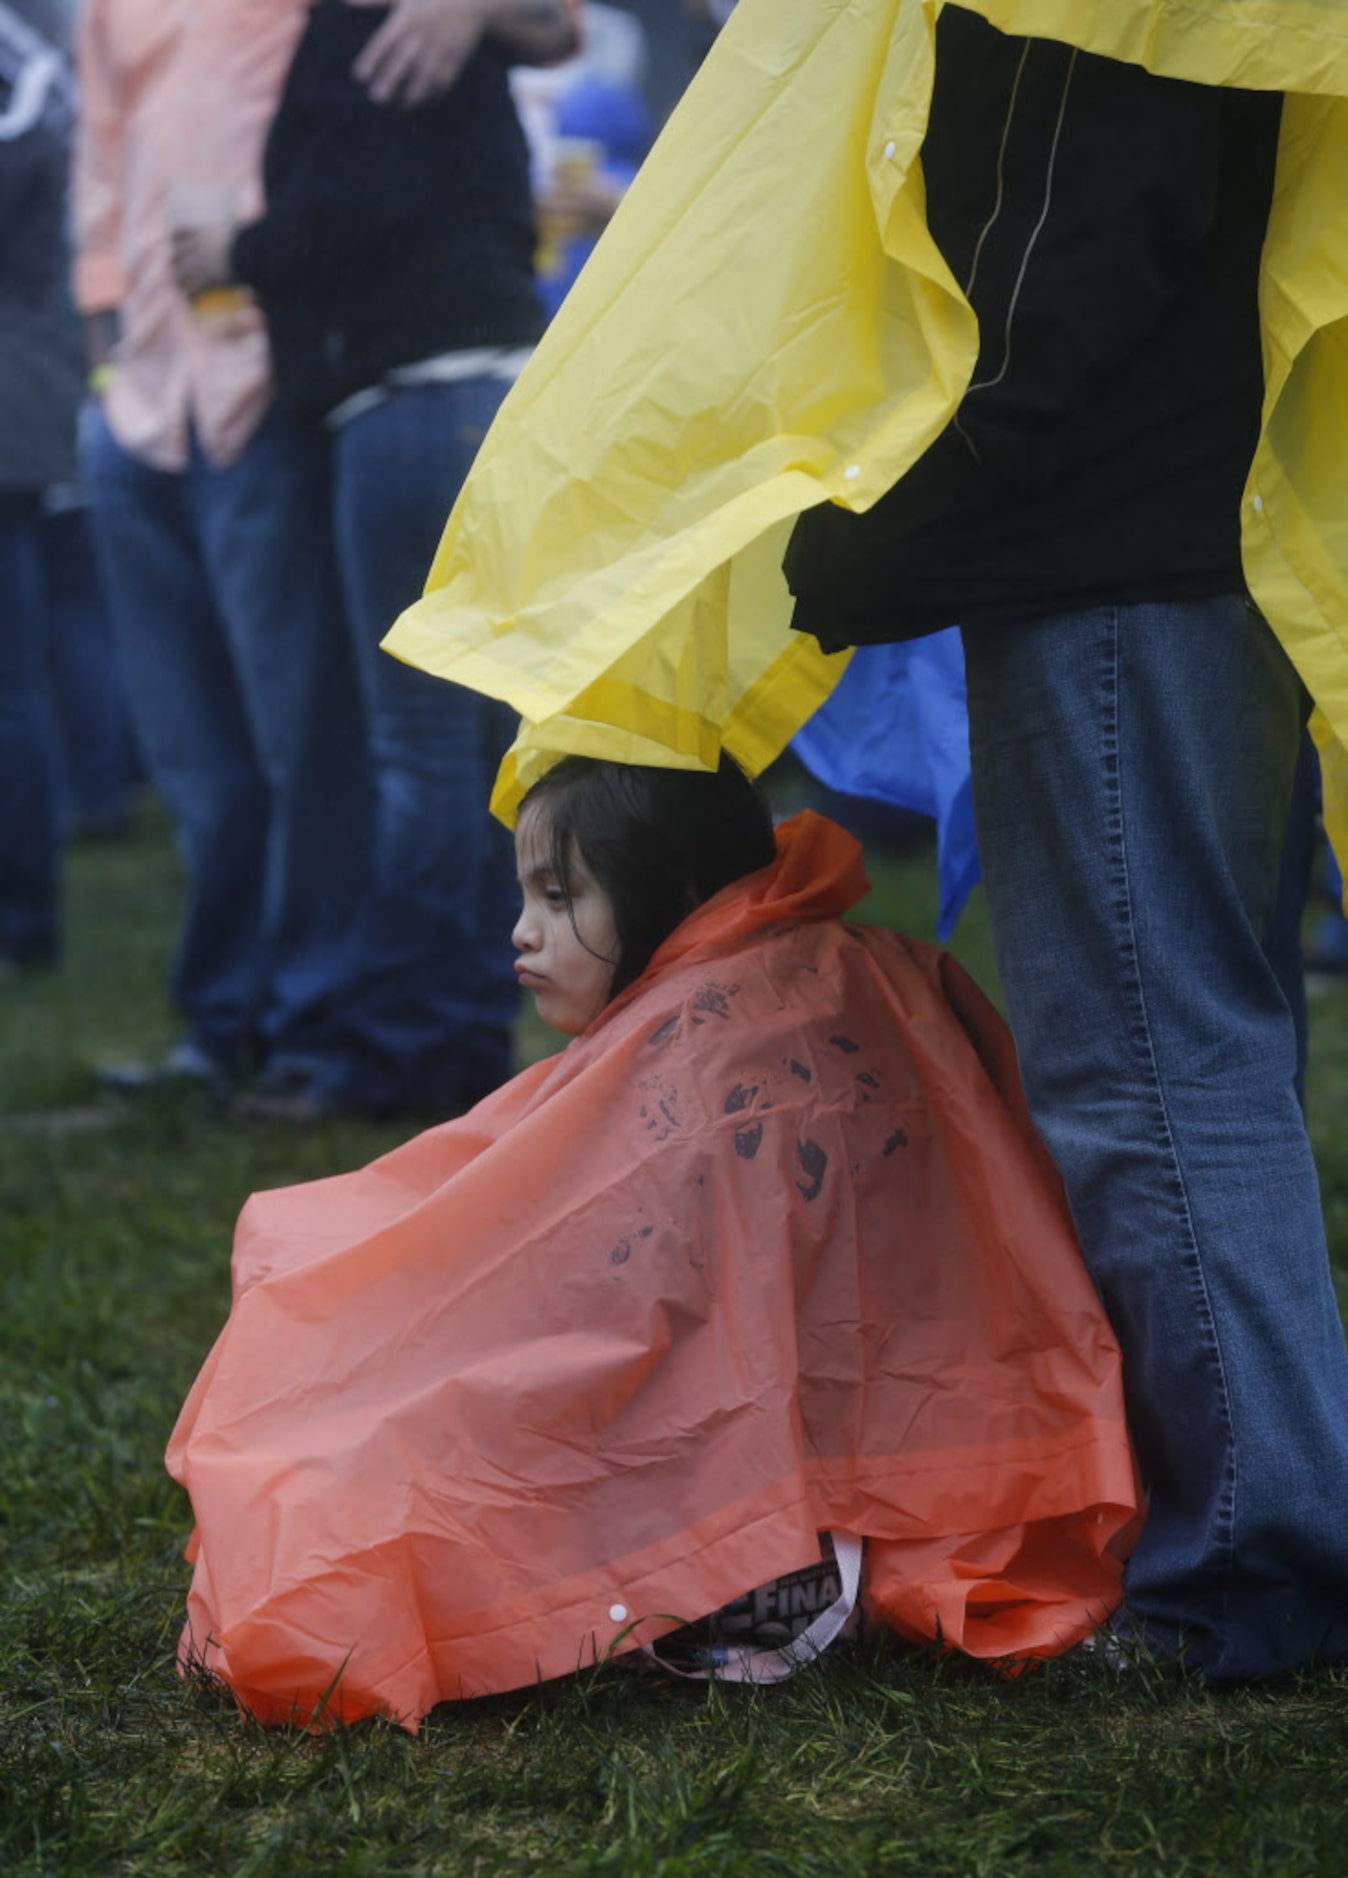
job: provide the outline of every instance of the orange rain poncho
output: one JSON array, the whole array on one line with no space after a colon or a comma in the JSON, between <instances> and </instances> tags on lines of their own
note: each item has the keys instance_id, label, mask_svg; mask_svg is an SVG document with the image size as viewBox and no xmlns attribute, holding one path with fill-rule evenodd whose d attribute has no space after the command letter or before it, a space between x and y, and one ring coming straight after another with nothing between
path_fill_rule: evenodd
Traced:
<instances>
[{"instance_id":1,"label":"orange rain poncho","mask_svg":"<svg viewBox=\"0 0 1348 1878\"><path fill-rule=\"evenodd\" d=\"M651 1639L817 1557L820 1529L865 1535L865 1601L872 1620L985 1657L1050 1654L1072 1644L1115 1605L1137 1501L1113 1339L1079 1258L1057 1180L1026 1119L1007 1031L951 958L893 934L840 921L866 887L856 843L809 814L780 830L777 864L726 889L680 926L641 978L558 1056L532 1067L471 1111L355 1173L252 1197L239 1222L233 1311L182 1412L168 1454L198 1518L184 1654L225 1679L248 1710L269 1721L386 1713L412 1728L435 1702L524 1686Z\"/></svg>"}]
</instances>

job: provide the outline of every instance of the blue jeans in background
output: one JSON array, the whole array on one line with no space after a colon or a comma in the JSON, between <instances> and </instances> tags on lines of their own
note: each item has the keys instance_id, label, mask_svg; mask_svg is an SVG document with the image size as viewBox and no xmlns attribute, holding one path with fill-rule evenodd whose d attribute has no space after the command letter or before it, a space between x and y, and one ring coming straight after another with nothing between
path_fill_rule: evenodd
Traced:
<instances>
[{"instance_id":1,"label":"blue jeans in background","mask_svg":"<svg viewBox=\"0 0 1348 1878\"><path fill-rule=\"evenodd\" d=\"M1127 1611L1144 1634L1220 1682L1348 1655L1348 1359L1328 1267L1317 1180L1297 1092L1299 1037L1285 982L1298 896L1279 892L1281 859L1307 699L1268 626L1242 595L1192 603L1111 608L965 633L976 818L997 954L1032 1111L1065 1181L1086 1258L1122 1345L1129 1414L1151 1507L1126 1576Z\"/></svg>"},{"instance_id":2,"label":"blue jeans in background","mask_svg":"<svg viewBox=\"0 0 1348 1878\"><path fill-rule=\"evenodd\" d=\"M149 777L166 803L186 870L186 903L170 985L194 1045L229 1076L258 1059L301 1050L321 1056L329 1041L315 1017L336 970L340 942L368 877L369 786L359 709L332 562L326 440L272 410L235 463L215 466L194 441L185 471L164 472L133 456L116 441L98 409L88 410L82 433L82 459L105 591L116 629L127 695Z\"/></svg>"},{"instance_id":3,"label":"blue jeans in background","mask_svg":"<svg viewBox=\"0 0 1348 1878\"><path fill-rule=\"evenodd\" d=\"M58 852L55 749L47 674L48 610L41 550L39 501L36 495L0 494L0 963L31 967L53 961L59 952Z\"/></svg>"},{"instance_id":4,"label":"blue jeans in background","mask_svg":"<svg viewBox=\"0 0 1348 1878\"><path fill-rule=\"evenodd\" d=\"M67 836L97 838L119 835L129 828L132 790L137 770L120 666L96 565L87 506L79 500L45 512L41 533L50 623L48 665L53 696L61 825Z\"/></svg>"},{"instance_id":5,"label":"blue jeans in background","mask_svg":"<svg viewBox=\"0 0 1348 1878\"><path fill-rule=\"evenodd\" d=\"M509 942L516 901L512 841L487 813L493 774L514 732L514 718L502 705L403 664L379 647L400 612L420 597L447 515L507 387L495 378L406 387L340 425L334 436L334 531L370 746L375 790L374 877L349 938L335 1023L340 1037L326 1091L335 1105L375 1112L418 1111L447 1116L469 1105L510 1073L510 1027L518 997Z\"/></svg>"}]
</instances>

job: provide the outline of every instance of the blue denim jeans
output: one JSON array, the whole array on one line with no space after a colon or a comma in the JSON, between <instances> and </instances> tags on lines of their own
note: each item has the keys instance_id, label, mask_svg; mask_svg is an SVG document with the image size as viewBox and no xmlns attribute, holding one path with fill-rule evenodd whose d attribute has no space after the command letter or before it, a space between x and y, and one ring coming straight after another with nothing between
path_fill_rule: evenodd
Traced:
<instances>
[{"instance_id":1,"label":"blue denim jeans","mask_svg":"<svg viewBox=\"0 0 1348 1878\"><path fill-rule=\"evenodd\" d=\"M42 544L50 617L49 668L53 690L61 821L66 832L78 836L117 833L128 821L136 766L120 667L95 561L87 506L65 506L43 517Z\"/></svg>"},{"instance_id":2,"label":"blue denim jeans","mask_svg":"<svg viewBox=\"0 0 1348 1878\"><path fill-rule=\"evenodd\" d=\"M1216 1681L1241 1679L1348 1654L1348 1360L1328 1267L1318 1187L1297 1090L1298 1035L1285 981L1295 938L1279 928L1300 909L1278 884L1305 707L1304 691L1264 621L1239 595L1193 603L1109 608L965 634L975 805L996 948L1032 1111L1066 1184L1085 1255L1122 1345L1129 1413L1151 1506L1125 1581L1129 1614L1142 1631Z\"/></svg>"},{"instance_id":3,"label":"blue denim jeans","mask_svg":"<svg viewBox=\"0 0 1348 1878\"><path fill-rule=\"evenodd\" d=\"M364 886L368 867L369 788L355 684L332 563L326 441L271 411L236 462L218 467L194 444L186 470L170 473L150 466L122 448L94 408L82 426L82 459L105 590L116 630L128 697L147 770L168 808L187 872L186 903L170 985L194 1043L225 1070L236 1071L255 1056L326 1048L313 1016L334 979L343 934Z\"/></svg>"},{"instance_id":4,"label":"blue denim jeans","mask_svg":"<svg viewBox=\"0 0 1348 1878\"><path fill-rule=\"evenodd\" d=\"M500 704L400 663L379 647L398 614L420 596L450 508L506 389L498 380L474 380L406 388L340 426L334 439L334 531L370 746L375 788L374 868L371 886L351 932L337 1022L335 1098L359 1108L453 1113L510 1073L510 1025L518 999L508 938L515 916L513 850L506 832L489 818L488 801L496 768L514 732L514 719Z\"/></svg>"},{"instance_id":5,"label":"blue denim jeans","mask_svg":"<svg viewBox=\"0 0 1348 1878\"><path fill-rule=\"evenodd\" d=\"M55 743L47 674L48 612L41 552L39 505L35 496L0 494L0 961L34 965L55 957L59 943Z\"/></svg>"}]
</instances>

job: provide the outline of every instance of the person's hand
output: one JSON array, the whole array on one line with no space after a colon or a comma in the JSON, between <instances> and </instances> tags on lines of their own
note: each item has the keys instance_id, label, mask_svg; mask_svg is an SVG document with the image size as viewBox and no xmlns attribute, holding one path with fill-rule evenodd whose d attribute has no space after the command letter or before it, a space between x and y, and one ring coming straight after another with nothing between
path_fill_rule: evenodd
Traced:
<instances>
[{"instance_id":1,"label":"person's hand","mask_svg":"<svg viewBox=\"0 0 1348 1878\"><path fill-rule=\"evenodd\" d=\"M493 0L396 0L388 17L367 43L354 67L354 75L375 102L413 108L446 91L452 85L489 26L494 11ZM387 0L346 0L356 6L382 4Z\"/></svg>"},{"instance_id":2,"label":"person's hand","mask_svg":"<svg viewBox=\"0 0 1348 1878\"><path fill-rule=\"evenodd\" d=\"M172 269L177 285L187 298L193 298L212 288L230 285L233 281L230 256L236 228L231 224L208 227L174 229L172 236Z\"/></svg>"},{"instance_id":3,"label":"person's hand","mask_svg":"<svg viewBox=\"0 0 1348 1878\"><path fill-rule=\"evenodd\" d=\"M592 236L601 232L613 215L624 193L621 186L596 169L577 174L563 168L540 195L537 204L540 227L545 239L564 240L580 235Z\"/></svg>"}]
</instances>

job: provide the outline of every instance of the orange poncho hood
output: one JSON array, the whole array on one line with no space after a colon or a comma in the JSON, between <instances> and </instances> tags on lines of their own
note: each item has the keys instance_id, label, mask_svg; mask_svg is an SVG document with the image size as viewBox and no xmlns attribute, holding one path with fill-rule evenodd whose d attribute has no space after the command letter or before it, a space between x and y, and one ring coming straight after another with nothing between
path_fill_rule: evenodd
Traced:
<instances>
[{"instance_id":1,"label":"orange poncho hood","mask_svg":"<svg viewBox=\"0 0 1348 1878\"><path fill-rule=\"evenodd\" d=\"M640 980L560 1055L528 1070L472 1111L352 1174L252 1197L238 1226L232 1314L185 1405L169 1448L169 1469L190 1491L198 1525L185 1646L265 1720L374 1711L413 1725L437 1701L522 1686L657 1636L817 1557L822 1528L864 1535L868 1610L906 1635L992 1656L1050 1654L1078 1639L1118 1601L1121 1551L1138 1505L1113 1340L1076 1250L1057 1181L1025 1116L1006 1029L960 968L935 950L837 917L866 887L856 843L808 815L781 830L777 864L727 889L683 923Z\"/></svg>"}]
</instances>

